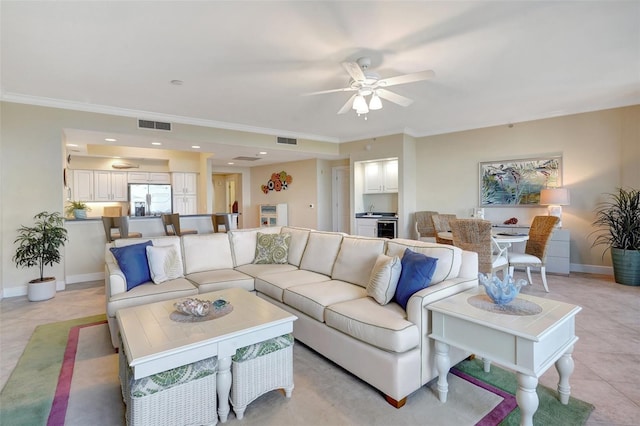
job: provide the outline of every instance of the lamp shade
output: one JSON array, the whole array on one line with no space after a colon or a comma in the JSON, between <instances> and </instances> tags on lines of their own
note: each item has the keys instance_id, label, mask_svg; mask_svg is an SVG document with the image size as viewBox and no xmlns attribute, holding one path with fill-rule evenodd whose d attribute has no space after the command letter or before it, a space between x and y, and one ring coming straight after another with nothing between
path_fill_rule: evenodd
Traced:
<instances>
[{"instance_id":1,"label":"lamp shade","mask_svg":"<svg viewBox=\"0 0 640 426\"><path fill-rule=\"evenodd\" d=\"M560 206L565 205L569 205L569 192L567 188L550 188L546 189L542 189L540 195L540 205L555 205Z\"/></svg>"}]
</instances>

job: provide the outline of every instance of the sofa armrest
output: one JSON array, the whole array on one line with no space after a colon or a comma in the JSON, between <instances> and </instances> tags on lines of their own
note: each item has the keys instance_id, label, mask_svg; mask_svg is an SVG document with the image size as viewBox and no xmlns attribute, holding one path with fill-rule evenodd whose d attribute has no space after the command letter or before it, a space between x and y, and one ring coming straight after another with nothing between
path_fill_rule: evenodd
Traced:
<instances>
[{"instance_id":1,"label":"sofa armrest","mask_svg":"<svg viewBox=\"0 0 640 426\"><path fill-rule=\"evenodd\" d=\"M126 278L123 272L115 262L105 262L105 293L108 301L114 295L126 292L127 287Z\"/></svg>"}]
</instances>

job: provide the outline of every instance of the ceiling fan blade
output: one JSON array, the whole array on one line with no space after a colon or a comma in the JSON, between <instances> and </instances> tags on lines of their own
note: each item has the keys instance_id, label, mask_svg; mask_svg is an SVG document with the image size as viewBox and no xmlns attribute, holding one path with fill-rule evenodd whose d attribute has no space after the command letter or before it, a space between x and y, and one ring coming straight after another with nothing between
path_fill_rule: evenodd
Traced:
<instances>
[{"instance_id":1,"label":"ceiling fan blade","mask_svg":"<svg viewBox=\"0 0 640 426\"><path fill-rule=\"evenodd\" d=\"M366 79L364 73L358 63L354 62L343 62L342 65L349 75L356 81L362 81Z\"/></svg>"},{"instance_id":2,"label":"ceiling fan blade","mask_svg":"<svg viewBox=\"0 0 640 426\"><path fill-rule=\"evenodd\" d=\"M413 102L413 100L390 91L385 89L377 89L376 92L379 97L385 99L389 101L405 107L411 105Z\"/></svg>"},{"instance_id":3,"label":"ceiling fan blade","mask_svg":"<svg viewBox=\"0 0 640 426\"><path fill-rule=\"evenodd\" d=\"M377 84L381 87L387 87L395 85L404 84L420 81L431 79L435 76L434 71L430 70L426 70L420 72L397 76L379 80Z\"/></svg>"},{"instance_id":4,"label":"ceiling fan blade","mask_svg":"<svg viewBox=\"0 0 640 426\"><path fill-rule=\"evenodd\" d=\"M321 91L319 91L307 93L302 94L302 96L309 96L322 94L339 92L354 91L355 89L349 87L347 88L333 89Z\"/></svg>"},{"instance_id":5,"label":"ceiling fan blade","mask_svg":"<svg viewBox=\"0 0 640 426\"><path fill-rule=\"evenodd\" d=\"M338 112L337 114L343 114L347 112L352 109L353 101L354 101L357 94L353 94L349 99L342 107Z\"/></svg>"}]
</instances>

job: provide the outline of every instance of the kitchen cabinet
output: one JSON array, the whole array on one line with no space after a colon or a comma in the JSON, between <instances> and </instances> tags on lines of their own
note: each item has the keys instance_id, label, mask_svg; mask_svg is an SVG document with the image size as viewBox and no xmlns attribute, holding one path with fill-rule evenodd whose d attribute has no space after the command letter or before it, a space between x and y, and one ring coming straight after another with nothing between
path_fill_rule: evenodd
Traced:
<instances>
[{"instance_id":1,"label":"kitchen cabinet","mask_svg":"<svg viewBox=\"0 0 640 426\"><path fill-rule=\"evenodd\" d=\"M171 177L169 173L161 172L128 172L127 176L128 178L128 183L138 183L161 184L171 184Z\"/></svg>"},{"instance_id":2,"label":"kitchen cabinet","mask_svg":"<svg viewBox=\"0 0 640 426\"><path fill-rule=\"evenodd\" d=\"M265 204L259 205L260 227L281 226L286 226L288 222L287 204L281 203L283 204Z\"/></svg>"},{"instance_id":3,"label":"kitchen cabinet","mask_svg":"<svg viewBox=\"0 0 640 426\"><path fill-rule=\"evenodd\" d=\"M72 170L73 178L73 186L72 190L73 194L73 200L86 202L89 201L93 201L94 187L94 174L93 170Z\"/></svg>"},{"instance_id":4,"label":"kitchen cabinet","mask_svg":"<svg viewBox=\"0 0 640 426\"><path fill-rule=\"evenodd\" d=\"M182 195L197 195L197 173L183 172L173 172L172 175L172 190L175 195L181 194Z\"/></svg>"},{"instance_id":5,"label":"kitchen cabinet","mask_svg":"<svg viewBox=\"0 0 640 426\"><path fill-rule=\"evenodd\" d=\"M173 209L174 213L179 213L183 215L192 215L197 214L197 173L183 172L175 172L171 174L173 198Z\"/></svg>"},{"instance_id":6,"label":"kitchen cabinet","mask_svg":"<svg viewBox=\"0 0 640 426\"><path fill-rule=\"evenodd\" d=\"M398 193L398 159L393 159L391 160L385 160L369 162L365 163L364 168L364 194L387 193Z\"/></svg>"},{"instance_id":7,"label":"kitchen cabinet","mask_svg":"<svg viewBox=\"0 0 640 426\"><path fill-rule=\"evenodd\" d=\"M356 235L360 236L373 237L377 237L377 220L368 218L363 219L358 217L356 220Z\"/></svg>"},{"instance_id":8,"label":"kitchen cabinet","mask_svg":"<svg viewBox=\"0 0 640 426\"><path fill-rule=\"evenodd\" d=\"M173 195L173 212L178 213L182 215L193 215L197 214L197 196L193 195Z\"/></svg>"},{"instance_id":9,"label":"kitchen cabinet","mask_svg":"<svg viewBox=\"0 0 640 426\"><path fill-rule=\"evenodd\" d=\"M94 201L127 201L127 172L98 171L94 171Z\"/></svg>"},{"instance_id":10,"label":"kitchen cabinet","mask_svg":"<svg viewBox=\"0 0 640 426\"><path fill-rule=\"evenodd\" d=\"M570 272L570 230L556 227L553 232L547 248L546 271L550 273L566 274L567 276ZM514 232L528 234L529 227L505 226L494 227L494 232ZM516 243L508 250L518 252L524 252L527 243Z\"/></svg>"}]
</instances>

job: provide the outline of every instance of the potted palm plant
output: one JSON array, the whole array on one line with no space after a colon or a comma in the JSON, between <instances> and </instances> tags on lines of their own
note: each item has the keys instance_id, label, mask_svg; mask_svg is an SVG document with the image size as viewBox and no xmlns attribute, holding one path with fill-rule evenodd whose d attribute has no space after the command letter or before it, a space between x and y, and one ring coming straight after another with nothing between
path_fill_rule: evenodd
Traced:
<instances>
[{"instance_id":1,"label":"potted palm plant","mask_svg":"<svg viewBox=\"0 0 640 426\"><path fill-rule=\"evenodd\" d=\"M91 211L91 208L85 203L81 201L70 201L66 208L65 212L67 216L72 216L77 219L87 219L87 211Z\"/></svg>"},{"instance_id":2,"label":"potted palm plant","mask_svg":"<svg viewBox=\"0 0 640 426\"><path fill-rule=\"evenodd\" d=\"M12 260L20 267L32 267L37 266L39 270L39 278L32 280L28 283L28 289L27 294L30 301L48 300L56 295L56 277L44 277L44 267L53 265L60 262L61 258L60 249L67 240L67 231L63 226L63 218L59 212L50 213L45 211L34 216L34 226L28 227L23 225L18 230L18 236L14 242L19 245Z\"/></svg>"},{"instance_id":3,"label":"potted palm plant","mask_svg":"<svg viewBox=\"0 0 640 426\"><path fill-rule=\"evenodd\" d=\"M601 228L593 232L596 236L593 245L605 245L611 252L615 281L620 284L631 285L640 285L640 190L619 188L617 193L610 193L605 201L599 203L596 212L596 219L592 224Z\"/></svg>"}]
</instances>

